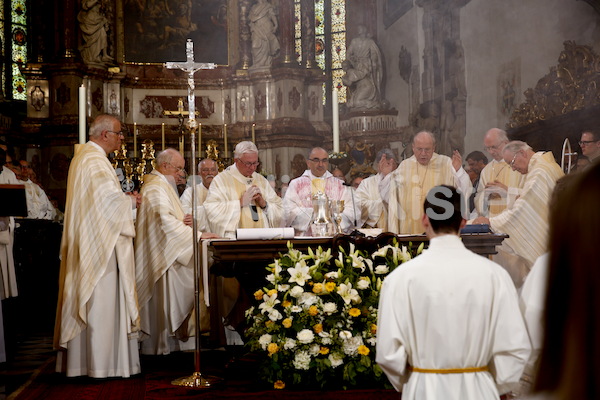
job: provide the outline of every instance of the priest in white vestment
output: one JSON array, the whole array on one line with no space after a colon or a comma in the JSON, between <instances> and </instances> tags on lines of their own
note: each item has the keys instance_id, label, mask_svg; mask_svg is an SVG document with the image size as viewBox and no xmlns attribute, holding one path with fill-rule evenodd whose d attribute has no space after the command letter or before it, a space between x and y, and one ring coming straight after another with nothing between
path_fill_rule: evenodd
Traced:
<instances>
[{"instance_id":1,"label":"priest in white vestment","mask_svg":"<svg viewBox=\"0 0 600 400\"><path fill-rule=\"evenodd\" d=\"M195 341L193 336L197 331L190 320L194 306L194 276L192 215L184 213L177 191L176 178L185 166L185 160L177 150L170 148L159 153L155 159L156 169L145 177L141 193L142 201L136 220L135 256L136 262L136 280L141 322L141 353L149 355L165 355L175 351L195 349ZM201 302L200 318L201 330L209 330L209 318L206 306ZM198 238L216 238L214 234L199 232Z\"/></svg>"},{"instance_id":2,"label":"priest in white vestment","mask_svg":"<svg viewBox=\"0 0 600 400\"><path fill-rule=\"evenodd\" d=\"M423 213L422 205L429 190L434 186L444 184L457 187L464 197L465 211L468 206L468 199L472 190L472 185L468 175L462 166L462 158L459 152L455 150L451 158L446 156L435 153L436 140L432 132L422 131L415 135L412 141L413 156L401 162L399 166L391 175L389 181L385 180L380 187L383 201L388 204L388 231L400 234L421 234L425 231L421 221Z\"/></svg>"},{"instance_id":3,"label":"priest in white vestment","mask_svg":"<svg viewBox=\"0 0 600 400\"><path fill-rule=\"evenodd\" d=\"M202 182L197 184L194 182L191 184L195 184L196 208L196 219L198 224L197 226L200 231L208 231L208 223L206 219L206 213L203 204L208 194L209 187L215 177L218 173L218 166L216 161L208 158L200 161L198 165L198 172ZM181 197L181 201L184 213L188 214L192 214L193 193L195 189L191 186L186 188Z\"/></svg>"},{"instance_id":4,"label":"priest in white vestment","mask_svg":"<svg viewBox=\"0 0 600 400\"><path fill-rule=\"evenodd\" d=\"M341 227L343 232L348 233L357 227L361 227L359 204L353 200L351 189L344 185L344 181L335 177L328 169L329 163L329 156L326 150L316 147L311 150L306 161L308 169L299 177L290 182L284 197L283 202L285 217L285 226L293 227L297 236L313 236L310 228L313 215L313 196L320 192L325 194L329 200L344 200Z\"/></svg>"},{"instance_id":5,"label":"priest in white vestment","mask_svg":"<svg viewBox=\"0 0 600 400\"><path fill-rule=\"evenodd\" d=\"M57 372L65 372L68 377L84 375L96 378L125 377L140 373L140 366L137 335L140 323L135 282L135 265L133 243L135 233L131 210L139 201L139 197L125 195L107 155L120 148L123 135L120 122L111 115L99 115L89 129L90 141L78 146L69 168L64 227L60 251L61 259L58 300L54 339L54 346L58 351Z\"/></svg>"},{"instance_id":6,"label":"priest in white vestment","mask_svg":"<svg viewBox=\"0 0 600 400\"><path fill-rule=\"evenodd\" d=\"M398 166L397 158L391 149L382 149L377 154L375 158L374 164L377 165L378 173L362 180L355 192L355 196L361 210L361 219L363 228L379 228L387 232L387 211L383 204L379 188L381 181L389 177L391 172L395 170Z\"/></svg>"},{"instance_id":7,"label":"priest in white vestment","mask_svg":"<svg viewBox=\"0 0 600 400\"><path fill-rule=\"evenodd\" d=\"M509 272L517 288L521 287L526 276L536 259L547 251L549 201L557 180L565 174L556 162L551 152L535 152L525 142L519 141L508 142L503 151L503 157L512 169L517 171L525 176L522 190L520 195L512 207L491 218L481 217L476 218L472 223L489 224L492 230L497 233L505 233L510 236L504 240L509 248L526 261L518 270L510 269Z\"/></svg>"},{"instance_id":8,"label":"priest in white vestment","mask_svg":"<svg viewBox=\"0 0 600 400\"><path fill-rule=\"evenodd\" d=\"M431 399L460 400L497 400L500 395L516 389L530 352L530 343L522 316L519 309L517 292L508 274L501 266L465 248L458 234L466 222L461 215L461 197L454 187L439 186L432 189L427 196L422 222L430 242L429 248L420 255L398 267L386 277L381 290L378 313L376 359L396 390L402 391L402 400Z\"/></svg>"},{"instance_id":9,"label":"priest in white vestment","mask_svg":"<svg viewBox=\"0 0 600 400\"><path fill-rule=\"evenodd\" d=\"M10 297L16 297L18 293L15 267L13 254L14 236L15 223L13 217L10 216L0 217L0 301ZM0 180L0 184L22 185L12 170L4 166L7 155L5 149L0 148Z\"/></svg>"},{"instance_id":10,"label":"priest in white vestment","mask_svg":"<svg viewBox=\"0 0 600 400\"><path fill-rule=\"evenodd\" d=\"M281 200L271 186L268 180L256 171L259 164L258 157L258 150L252 141L244 141L237 144L234 153L234 163L215 177L210 187L208 195L204 203L208 222L212 232L222 237L235 238L237 228L269 228L282 226L283 210Z\"/></svg>"},{"instance_id":11,"label":"priest in white vestment","mask_svg":"<svg viewBox=\"0 0 600 400\"><path fill-rule=\"evenodd\" d=\"M20 170L20 182L24 185L26 190L27 212L27 218L34 219L40 219L53 220L57 214L55 209L43 189L36 183L31 180L29 174L29 167L28 162L24 160L19 160Z\"/></svg>"},{"instance_id":12,"label":"priest in white vestment","mask_svg":"<svg viewBox=\"0 0 600 400\"><path fill-rule=\"evenodd\" d=\"M492 128L486 132L483 143L486 151L489 153L492 159L481 172L475 200L475 205L478 216L493 217L499 214L507 208L510 208L520 193L524 180L524 175L512 169L503 159L502 154L504 147L509 141L506 132L497 128Z\"/></svg>"}]
</instances>

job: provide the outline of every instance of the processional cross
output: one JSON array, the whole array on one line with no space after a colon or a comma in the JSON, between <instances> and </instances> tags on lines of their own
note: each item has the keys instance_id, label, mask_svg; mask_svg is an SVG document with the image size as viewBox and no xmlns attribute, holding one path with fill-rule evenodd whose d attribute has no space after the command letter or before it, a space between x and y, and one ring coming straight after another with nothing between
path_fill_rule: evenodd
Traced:
<instances>
[{"instance_id":1,"label":"processional cross","mask_svg":"<svg viewBox=\"0 0 600 400\"><path fill-rule=\"evenodd\" d=\"M193 181L192 188L193 244L194 274L195 304L195 321L196 325L195 348L195 372L191 376L178 379L171 383L178 386L185 386L199 389L212 387L222 379L219 378L202 376L200 369L200 301L199 295L200 291L199 283L200 271L200 261L198 251L198 246L196 212L196 185ZM193 43L191 39L187 39L186 46L186 62L182 63L178 62L168 62L164 64L167 69L179 69L188 73L188 79L188 126L190 133L191 157L191 172L194 177L196 173L195 134L198 124L196 120L195 101L195 88L194 75L198 70L205 69L212 69L216 68L216 64L212 63L200 63L194 62ZM183 106L178 111L180 118L184 115ZM207 288L208 282L205 278L205 287Z\"/></svg>"}]
</instances>

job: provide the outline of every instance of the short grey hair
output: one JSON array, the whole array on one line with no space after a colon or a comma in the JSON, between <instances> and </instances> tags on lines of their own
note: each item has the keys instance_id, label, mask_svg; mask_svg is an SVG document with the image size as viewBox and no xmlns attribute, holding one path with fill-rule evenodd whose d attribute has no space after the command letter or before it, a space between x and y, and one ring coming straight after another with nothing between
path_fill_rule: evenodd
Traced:
<instances>
[{"instance_id":1,"label":"short grey hair","mask_svg":"<svg viewBox=\"0 0 600 400\"><path fill-rule=\"evenodd\" d=\"M325 152L325 153L329 153L324 148L320 147L315 147L311 149L310 149L307 156L307 159L310 159L312 154L315 150L321 150Z\"/></svg>"},{"instance_id":2,"label":"short grey hair","mask_svg":"<svg viewBox=\"0 0 600 400\"><path fill-rule=\"evenodd\" d=\"M158 167L164 163L169 163L172 161L174 154L178 152L176 149L172 148L167 148L166 150L160 151L156 157L155 162Z\"/></svg>"},{"instance_id":3,"label":"short grey hair","mask_svg":"<svg viewBox=\"0 0 600 400\"><path fill-rule=\"evenodd\" d=\"M392 150L388 148L384 148L379 151L376 155L375 160L375 164L379 164L384 154L386 157L386 159L392 159L397 162L398 162L397 158Z\"/></svg>"},{"instance_id":4,"label":"short grey hair","mask_svg":"<svg viewBox=\"0 0 600 400\"><path fill-rule=\"evenodd\" d=\"M202 168L201 167L202 163L211 162L212 162L217 166L218 166L217 161L213 159L209 158L205 158L201 160L200 160L197 166L198 170Z\"/></svg>"},{"instance_id":5,"label":"short grey hair","mask_svg":"<svg viewBox=\"0 0 600 400\"><path fill-rule=\"evenodd\" d=\"M532 148L525 142L516 140L508 143L506 145L503 150L503 154L505 152L509 152L513 154L516 154L517 152L522 151L532 150Z\"/></svg>"},{"instance_id":6,"label":"short grey hair","mask_svg":"<svg viewBox=\"0 0 600 400\"><path fill-rule=\"evenodd\" d=\"M414 144L416 137L422 134L426 134L430 136L430 137L433 141L433 143L434 149L437 141L435 135L431 132L424 130L415 134L412 139L411 143Z\"/></svg>"},{"instance_id":7,"label":"short grey hair","mask_svg":"<svg viewBox=\"0 0 600 400\"><path fill-rule=\"evenodd\" d=\"M119 120L113 116L105 114L100 114L102 115L97 116L90 126L89 133L90 138L98 138L103 131L113 131L115 122L119 122Z\"/></svg>"},{"instance_id":8,"label":"short grey hair","mask_svg":"<svg viewBox=\"0 0 600 400\"><path fill-rule=\"evenodd\" d=\"M238 158L239 159L243 154L248 153L253 153L258 154L258 150L255 144L251 141L243 141L239 143L235 146L234 153L234 158Z\"/></svg>"}]
</instances>

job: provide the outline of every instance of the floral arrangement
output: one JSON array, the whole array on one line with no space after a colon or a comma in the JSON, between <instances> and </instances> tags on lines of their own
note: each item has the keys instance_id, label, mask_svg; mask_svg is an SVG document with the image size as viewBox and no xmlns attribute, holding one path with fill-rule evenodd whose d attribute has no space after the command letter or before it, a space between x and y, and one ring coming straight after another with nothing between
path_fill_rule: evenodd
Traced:
<instances>
[{"instance_id":1,"label":"floral arrangement","mask_svg":"<svg viewBox=\"0 0 600 400\"><path fill-rule=\"evenodd\" d=\"M330 153L329 154L329 162L333 164L340 164L346 162L348 159L348 153L344 152L332 152Z\"/></svg>"},{"instance_id":2,"label":"floral arrangement","mask_svg":"<svg viewBox=\"0 0 600 400\"><path fill-rule=\"evenodd\" d=\"M392 388L382 370L375 362L375 352L379 295L383 279L400 264L413 257L405 245L400 247L395 239L393 244L382 247L370 255L351 244L347 252L340 247L338 257L333 259L331 249L323 250L320 246L315 252L309 247L307 255L294 248L288 241L288 252L268 266L267 285L253 294L259 305L246 311L248 324L246 345L263 357L259 376L278 389L301 385L331 389L369 386ZM423 249L421 245L416 253Z\"/></svg>"}]
</instances>

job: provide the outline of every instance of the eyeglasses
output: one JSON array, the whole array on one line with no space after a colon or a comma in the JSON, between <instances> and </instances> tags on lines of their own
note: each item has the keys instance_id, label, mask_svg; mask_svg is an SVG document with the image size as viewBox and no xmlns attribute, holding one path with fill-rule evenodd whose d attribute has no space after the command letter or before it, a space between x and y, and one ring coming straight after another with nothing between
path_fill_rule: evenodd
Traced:
<instances>
[{"instance_id":1,"label":"eyeglasses","mask_svg":"<svg viewBox=\"0 0 600 400\"><path fill-rule=\"evenodd\" d=\"M501 145L503 144L496 144L498 145L490 146L485 146L484 149L489 152L493 150L499 150Z\"/></svg>"},{"instance_id":2,"label":"eyeglasses","mask_svg":"<svg viewBox=\"0 0 600 400\"><path fill-rule=\"evenodd\" d=\"M519 153L518 151L517 153L515 153L513 158L509 165L512 169L513 168L516 158Z\"/></svg>"},{"instance_id":3,"label":"eyeglasses","mask_svg":"<svg viewBox=\"0 0 600 400\"><path fill-rule=\"evenodd\" d=\"M581 146L586 146L591 144L594 143L598 142L600 140L594 140L592 141L580 141L577 143Z\"/></svg>"},{"instance_id":4,"label":"eyeglasses","mask_svg":"<svg viewBox=\"0 0 600 400\"><path fill-rule=\"evenodd\" d=\"M326 164L330 161L329 160L328 158L321 159L315 158L311 158L313 159L307 159L310 161L319 164L319 163Z\"/></svg>"},{"instance_id":5,"label":"eyeglasses","mask_svg":"<svg viewBox=\"0 0 600 400\"><path fill-rule=\"evenodd\" d=\"M174 165L169 162L165 163L171 166L177 170L179 172L184 172L184 173L186 172L184 168L182 167L178 167Z\"/></svg>"},{"instance_id":6,"label":"eyeglasses","mask_svg":"<svg viewBox=\"0 0 600 400\"><path fill-rule=\"evenodd\" d=\"M240 159L238 159L242 164L249 168L254 167L256 167L261 164L260 163L259 161L253 162L247 162Z\"/></svg>"},{"instance_id":7,"label":"eyeglasses","mask_svg":"<svg viewBox=\"0 0 600 400\"><path fill-rule=\"evenodd\" d=\"M124 138L124 133L121 131L111 131L107 130L107 132L116 134L118 136L123 136Z\"/></svg>"},{"instance_id":8,"label":"eyeglasses","mask_svg":"<svg viewBox=\"0 0 600 400\"><path fill-rule=\"evenodd\" d=\"M414 148L414 152L417 153L424 153L426 154L433 153L433 148Z\"/></svg>"}]
</instances>

